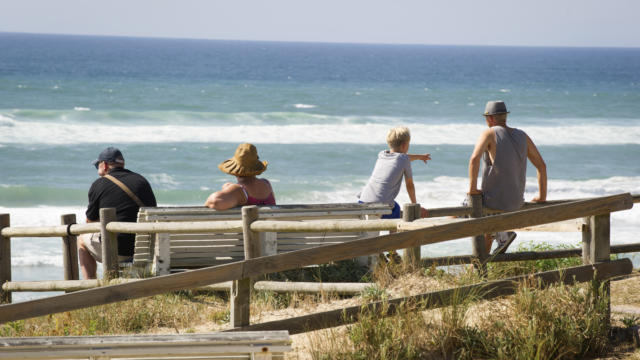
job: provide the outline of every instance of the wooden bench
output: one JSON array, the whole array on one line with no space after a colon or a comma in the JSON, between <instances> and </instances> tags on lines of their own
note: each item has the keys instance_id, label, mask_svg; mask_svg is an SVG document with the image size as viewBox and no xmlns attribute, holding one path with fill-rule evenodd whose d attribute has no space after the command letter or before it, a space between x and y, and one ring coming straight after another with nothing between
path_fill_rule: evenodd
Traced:
<instances>
[{"instance_id":1,"label":"wooden bench","mask_svg":"<svg viewBox=\"0 0 640 360\"><path fill-rule=\"evenodd\" d=\"M98 359L103 360L115 358L158 359L192 359L196 358L219 359L284 359L284 353L291 350L291 340L287 331L249 331L243 332L188 334L156 335L81 336L51 337L0 338L0 359Z\"/></svg>"},{"instance_id":2,"label":"wooden bench","mask_svg":"<svg viewBox=\"0 0 640 360\"><path fill-rule=\"evenodd\" d=\"M143 269L156 275L160 275L184 269L192 269L244 260L243 233L238 231L222 233L181 233L152 235L148 234L136 234L133 262L134 269ZM337 219L377 219L383 215L391 213L392 207L386 204L316 204L312 205L285 205L259 207L259 219L298 220ZM270 255L328 244L340 243L368 237L377 236L379 232L323 232L321 233L261 233L262 255ZM223 211L218 211L202 207L148 207L139 209L138 222L215 221L241 220L241 209L237 208Z\"/></svg>"}]
</instances>

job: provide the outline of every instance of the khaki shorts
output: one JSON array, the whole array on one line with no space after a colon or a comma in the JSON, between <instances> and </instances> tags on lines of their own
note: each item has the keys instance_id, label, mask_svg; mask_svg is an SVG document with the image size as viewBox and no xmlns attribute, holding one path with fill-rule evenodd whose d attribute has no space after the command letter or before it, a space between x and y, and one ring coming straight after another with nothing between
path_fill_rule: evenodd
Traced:
<instances>
[{"instance_id":1,"label":"khaki shorts","mask_svg":"<svg viewBox=\"0 0 640 360\"><path fill-rule=\"evenodd\" d=\"M89 238L85 237L83 239L83 243L94 259L98 262L102 263L102 252L101 233L91 233ZM131 261L132 257L130 256L124 256L118 255L118 262L126 262Z\"/></svg>"}]
</instances>

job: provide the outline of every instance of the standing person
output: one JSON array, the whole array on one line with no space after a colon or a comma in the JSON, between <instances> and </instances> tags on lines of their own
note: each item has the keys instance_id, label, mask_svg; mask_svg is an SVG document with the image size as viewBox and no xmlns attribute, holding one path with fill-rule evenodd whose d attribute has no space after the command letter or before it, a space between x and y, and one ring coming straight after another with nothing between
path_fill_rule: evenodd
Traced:
<instances>
[{"instance_id":1,"label":"standing person","mask_svg":"<svg viewBox=\"0 0 640 360\"><path fill-rule=\"evenodd\" d=\"M403 126L390 129L386 138L389 148L380 152L372 173L370 178L364 188L358 196L361 203L370 203L379 202L389 204L394 206L392 214L382 216L382 218L401 218L400 206L395 200L400 190L403 178L404 179L407 192L412 203L416 203L415 188L413 181L412 172L411 161L417 160L421 160L426 164L429 159L431 161L430 154L424 154L418 155L412 154L408 154L410 143L410 132L408 128ZM422 218L426 216L426 209L422 208L421 213Z\"/></svg>"},{"instance_id":2,"label":"standing person","mask_svg":"<svg viewBox=\"0 0 640 360\"><path fill-rule=\"evenodd\" d=\"M469 194L483 194L483 205L492 209L508 211L517 210L523 206L526 177L527 157L537 169L539 195L533 198L532 202L545 202L547 194L547 178L546 165L541 155L533 142L525 132L516 128L509 127L506 123L508 112L504 101L489 101L486 105L484 116L489 129L485 130L478 139L469 161ZM502 232L495 235L499 245L493 254L504 253L516 236L515 232ZM483 158L482 189L478 191L477 184L477 178L481 158ZM493 237L489 234L485 234L485 244L488 252L491 248Z\"/></svg>"},{"instance_id":3,"label":"standing person","mask_svg":"<svg viewBox=\"0 0 640 360\"><path fill-rule=\"evenodd\" d=\"M211 194L205 202L205 206L218 210L223 210L239 206L248 205L276 205L275 195L268 179L264 179L255 177L266 170L268 163L267 161L260 161L258 155L256 147L248 143L243 143L238 146L235 152L234 157L219 164L218 167L221 171L236 177L237 183L225 183L220 190Z\"/></svg>"},{"instance_id":4,"label":"standing person","mask_svg":"<svg viewBox=\"0 0 640 360\"><path fill-rule=\"evenodd\" d=\"M139 208L143 206L157 206L155 197L150 185L144 177L124 168L125 163L121 152L116 148L107 146L93 163L97 170L100 177L92 183L88 194L89 204L86 212L87 222L99 222L99 209L104 208L116 208L116 220L124 222L136 222ZM81 234L78 239L78 245L79 261L83 278L88 279L96 279L97 262L102 262L102 250L100 233ZM134 249L135 235L131 234L120 233L117 238L118 244L118 261L128 261L133 255Z\"/></svg>"}]
</instances>

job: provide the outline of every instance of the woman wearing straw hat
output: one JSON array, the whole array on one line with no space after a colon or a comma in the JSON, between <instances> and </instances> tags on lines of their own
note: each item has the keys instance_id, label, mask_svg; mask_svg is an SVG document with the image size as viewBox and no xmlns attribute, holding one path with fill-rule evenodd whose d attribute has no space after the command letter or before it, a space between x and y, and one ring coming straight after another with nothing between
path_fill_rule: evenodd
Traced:
<instances>
[{"instance_id":1,"label":"woman wearing straw hat","mask_svg":"<svg viewBox=\"0 0 640 360\"><path fill-rule=\"evenodd\" d=\"M223 185L221 190L211 194L205 202L205 206L218 210L223 210L239 206L248 205L275 205L276 201L272 188L268 180L255 177L266 170L268 162L259 160L256 147L252 144L242 143L236 150L234 157L223 162L218 165L220 170L231 175L235 175L238 183L227 183Z\"/></svg>"}]
</instances>

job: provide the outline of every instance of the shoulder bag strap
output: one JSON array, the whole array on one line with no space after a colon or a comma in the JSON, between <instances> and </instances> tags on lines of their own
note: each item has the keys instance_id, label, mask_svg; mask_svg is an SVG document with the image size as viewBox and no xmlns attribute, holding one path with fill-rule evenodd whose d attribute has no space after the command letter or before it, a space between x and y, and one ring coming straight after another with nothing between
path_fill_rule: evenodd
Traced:
<instances>
[{"instance_id":1,"label":"shoulder bag strap","mask_svg":"<svg viewBox=\"0 0 640 360\"><path fill-rule=\"evenodd\" d=\"M143 207L145 206L143 202L123 183L119 180L112 176L112 175L107 174L102 177L106 178L122 189L139 207Z\"/></svg>"}]
</instances>

